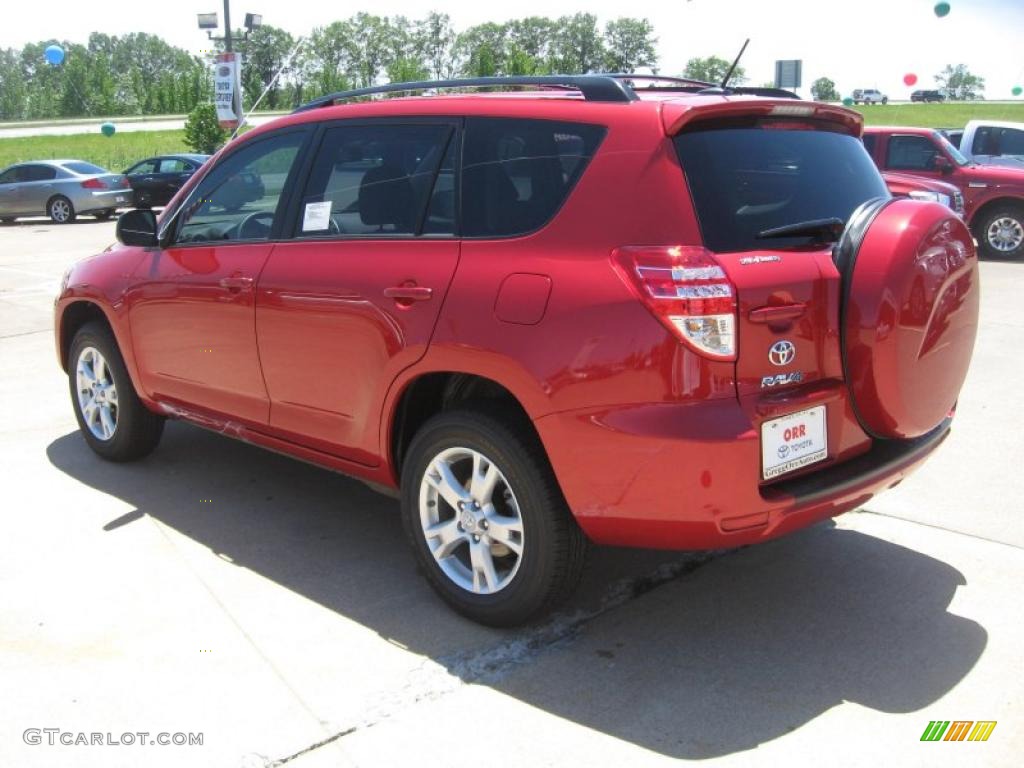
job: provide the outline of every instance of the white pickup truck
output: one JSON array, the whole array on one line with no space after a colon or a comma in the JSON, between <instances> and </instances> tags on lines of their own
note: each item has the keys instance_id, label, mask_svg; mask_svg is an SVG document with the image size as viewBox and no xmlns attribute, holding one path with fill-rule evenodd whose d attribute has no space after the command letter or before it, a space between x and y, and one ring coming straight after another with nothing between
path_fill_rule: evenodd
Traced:
<instances>
[{"instance_id":1,"label":"white pickup truck","mask_svg":"<svg viewBox=\"0 0 1024 768\"><path fill-rule=\"evenodd\" d=\"M960 152L969 159L985 165L1000 165L1020 168L1024 166L1024 123L1020 122L980 120L971 120L965 127L958 145Z\"/></svg>"},{"instance_id":2,"label":"white pickup truck","mask_svg":"<svg viewBox=\"0 0 1024 768\"><path fill-rule=\"evenodd\" d=\"M875 89L857 89L852 92L852 97L854 104L862 103L867 104L888 104L888 96Z\"/></svg>"}]
</instances>

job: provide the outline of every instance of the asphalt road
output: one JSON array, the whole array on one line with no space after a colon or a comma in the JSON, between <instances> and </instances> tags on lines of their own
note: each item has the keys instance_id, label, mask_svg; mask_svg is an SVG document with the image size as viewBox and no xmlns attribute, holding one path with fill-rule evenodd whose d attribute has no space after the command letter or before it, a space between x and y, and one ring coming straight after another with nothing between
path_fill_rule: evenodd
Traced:
<instances>
[{"instance_id":1,"label":"asphalt road","mask_svg":"<svg viewBox=\"0 0 1024 768\"><path fill-rule=\"evenodd\" d=\"M537 766L541 765L658 766L693 760L709 766L789 765L1016 766L1024 749L1024 642L1019 593L1023 577L1022 363L1024 264L984 263L982 331L952 437L918 474L862 510L776 542L732 552L696 555L605 549L595 551L580 595L552 620L510 634L481 628L447 612L417 574L401 533L395 503L343 477L183 424L170 424L160 448L143 463L116 466L96 459L78 434L52 341L52 296L69 262L99 250L113 239L112 223L23 223L0 228L0 456L6 490L4 535L0 539L0 723L0 765L35 766ZM986 743L921 743L922 732L933 719L998 721ZM149 732L142 744L92 745L27 744L23 733L32 727L123 741L123 733ZM203 745L149 745L161 733L203 733Z\"/></svg>"}]
</instances>

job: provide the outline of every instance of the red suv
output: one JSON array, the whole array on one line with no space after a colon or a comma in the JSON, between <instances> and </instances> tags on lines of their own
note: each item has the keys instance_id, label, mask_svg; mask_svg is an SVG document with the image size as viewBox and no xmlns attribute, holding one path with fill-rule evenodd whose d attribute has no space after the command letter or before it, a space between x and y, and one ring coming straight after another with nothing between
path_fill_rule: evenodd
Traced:
<instances>
[{"instance_id":1,"label":"red suv","mask_svg":"<svg viewBox=\"0 0 1024 768\"><path fill-rule=\"evenodd\" d=\"M158 222L150 211L130 211L117 222L120 244L71 268L56 303L56 343L82 434L93 451L116 462L136 459L154 450L166 417L183 419L396 490L411 545L431 585L457 610L481 622L503 626L525 621L570 591L581 573L586 542L677 549L721 548L763 541L849 510L903 480L946 436L972 351L978 317L978 265L971 237L960 217L936 202L892 198L860 141L862 118L844 108L681 81L643 88L639 78L553 76L454 83L531 89L338 102L411 86L384 86L329 96L229 144L177 195ZM240 207L222 193L242 174L258 175L265 193Z\"/></svg>"}]
</instances>

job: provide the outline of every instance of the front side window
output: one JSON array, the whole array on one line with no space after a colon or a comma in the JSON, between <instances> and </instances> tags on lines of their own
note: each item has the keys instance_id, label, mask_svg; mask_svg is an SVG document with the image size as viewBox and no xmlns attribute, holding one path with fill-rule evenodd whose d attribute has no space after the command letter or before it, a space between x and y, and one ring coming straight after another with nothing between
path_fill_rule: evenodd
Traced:
<instances>
[{"instance_id":1,"label":"front side window","mask_svg":"<svg viewBox=\"0 0 1024 768\"><path fill-rule=\"evenodd\" d=\"M175 240L177 244L211 242L267 240L279 215L279 204L283 190L305 136L305 132L291 132L255 141L225 157L201 182L189 197L179 215L178 231Z\"/></svg>"},{"instance_id":2,"label":"front side window","mask_svg":"<svg viewBox=\"0 0 1024 768\"><path fill-rule=\"evenodd\" d=\"M928 137L916 136L890 136L887 151L887 167L894 170L929 171L934 169L935 158L940 154L935 144Z\"/></svg>"},{"instance_id":3,"label":"front side window","mask_svg":"<svg viewBox=\"0 0 1024 768\"><path fill-rule=\"evenodd\" d=\"M186 171L191 170L191 166L183 160L175 158L165 158L160 161L158 171L160 173L167 174L182 173Z\"/></svg>"},{"instance_id":4,"label":"front side window","mask_svg":"<svg viewBox=\"0 0 1024 768\"><path fill-rule=\"evenodd\" d=\"M563 203L582 174L605 134L604 127L578 123L528 119L470 118L466 122L462 175L463 235L470 237L501 237L525 234L539 228L548 222Z\"/></svg>"},{"instance_id":5,"label":"front side window","mask_svg":"<svg viewBox=\"0 0 1024 768\"><path fill-rule=\"evenodd\" d=\"M388 125L380 124L341 126L326 130L299 207L298 236L329 236L416 235L422 231L425 209L437 193L444 196L445 190L435 190L435 179L453 141L454 129L446 123ZM432 217L430 231L435 234L451 234L454 220L451 216L445 225L438 213Z\"/></svg>"},{"instance_id":6,"label":"front side window","mask_svg":"<svg viewBox=\"0 0 1024 768\"><path fill-rule=\"evenodd\" d=\"M17 167L13 167L5 170L0 176L0 184L4 184L13 183L19 180L21 168Z\"/></svg>"},{"instance_id":7,"label":"front side window","mask_svg":"<svg viewBox=\"0 0 1024 768\"><path fill-rule=\"evenodd\" d=\"M158 161L156 160L147 160L137 164L126 171L125 173L129 175L137 175L152 174L156 172Z\"/></svg>"},{"instance_id":8,"label":"front side window","mask_svg":"<svg viewBox=\"0 0 1024 768\"><path fill-rule=\"evenodd\" d=\"M20 180L28 182L45 181L55 179L57 175L56 169L50 166L35 165L23 166L20 176Z\"/></svg>"}]
</instances>

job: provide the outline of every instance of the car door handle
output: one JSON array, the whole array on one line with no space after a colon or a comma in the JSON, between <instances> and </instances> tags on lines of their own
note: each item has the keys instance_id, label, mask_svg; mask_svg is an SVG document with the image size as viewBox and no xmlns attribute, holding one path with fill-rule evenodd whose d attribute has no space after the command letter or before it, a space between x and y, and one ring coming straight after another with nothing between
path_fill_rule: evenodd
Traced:
<instances>
[{"instance_id":1,"label":"car door handle","mask_svg":"<svg viewBox=\"0 0 1024 768\"><path fill-rule=\"evenodd\" d=\"M251 289L254 281L253 277L241 276L231 276L222 278L219 282L219 286L234 292Z\"/></svg>"},{"instance_id":2,"label":"car door handle","mask_svg":"<svg viewBox=\"0 0 1024 768\"><path fill-rule=\"evenodd\" d=\"M413 285L402 285L386 288L383 293L385 297L394 299L400 303L404 302L423 301L429 300L432 296L432 288Z\"/></svg>"},{"instance_id":3,"label":"car door handle","mask_svg":"<svg viewBox=\"0 0 1024 768\"><path fill-rule=\"evenodd\" d=\"M769 324L796 320L804 315L806 311L806 305L802 303L794 303L794 304L762 306L751 310L748 316L750 322L757 323Z\"/></svg>"}]
</instances>

